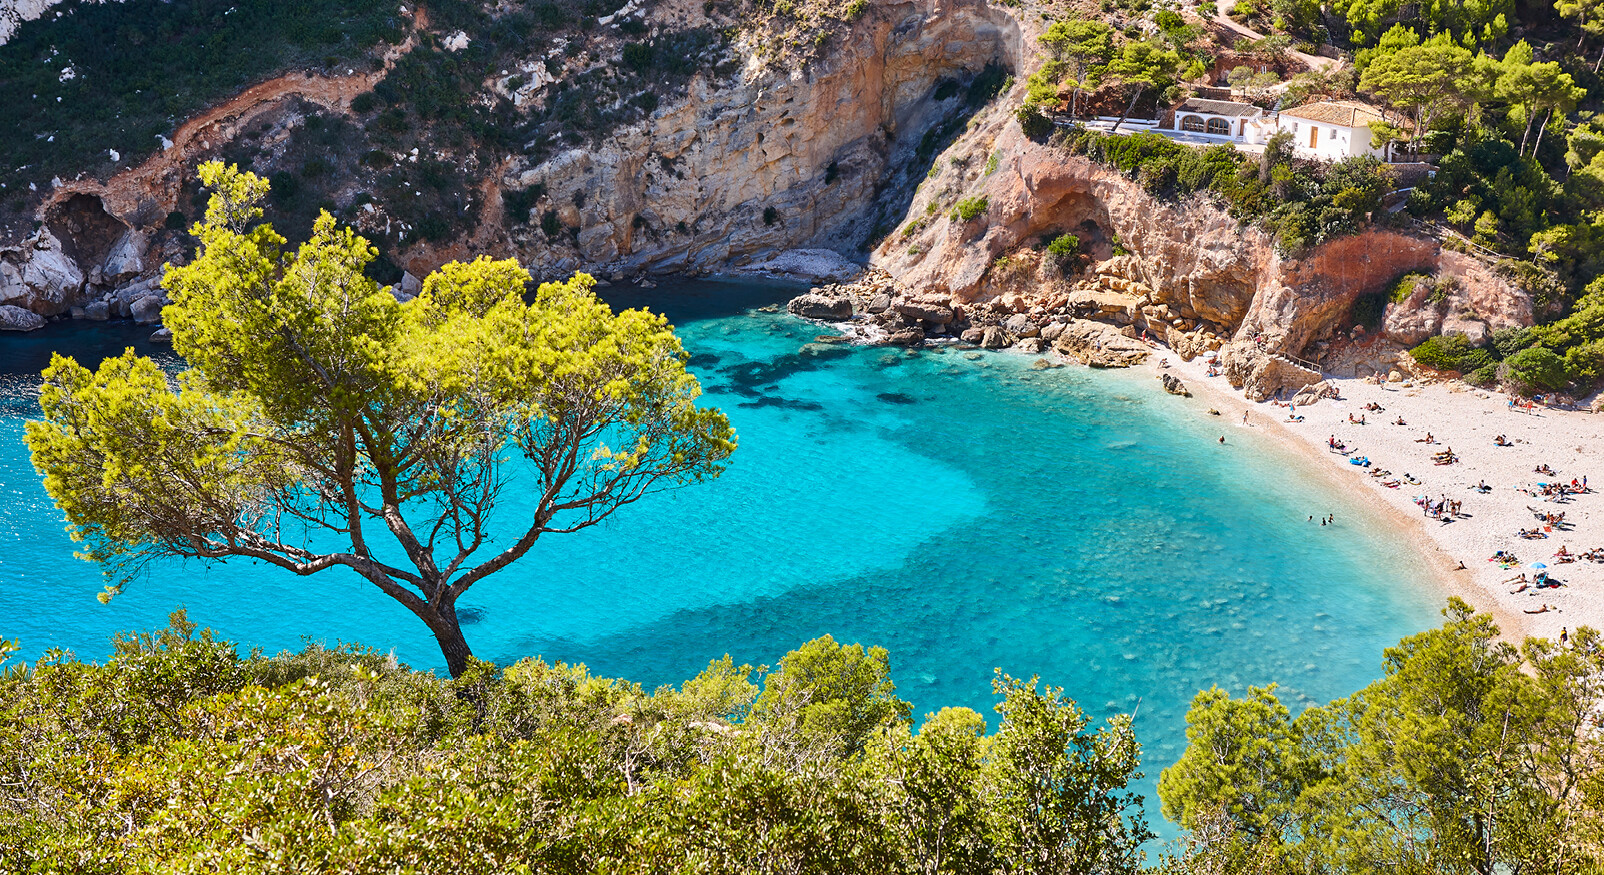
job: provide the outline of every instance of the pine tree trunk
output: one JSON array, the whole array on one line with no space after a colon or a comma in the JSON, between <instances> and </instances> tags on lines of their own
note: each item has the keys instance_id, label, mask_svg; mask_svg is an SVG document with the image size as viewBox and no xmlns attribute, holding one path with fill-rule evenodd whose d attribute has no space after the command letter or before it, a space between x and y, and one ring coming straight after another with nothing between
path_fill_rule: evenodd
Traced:
<instances>
[{"instance_id":1,"label":"pine tree trunk","mask_svg":"<svg viewBox=\"0 0 1604 875\"><path fill-rule=\"evenodd\" d=\"M1110 129L1110 133L1115 133L1134 109L1136 103L1145 89L1139 87L1134 94L1121 117L1117 120L1114 126Z\"/></svg>"},{"instance_id":2,"label":"pine tree trunk","mask_svg":"<svg viewBox=\"0 0 1604 875\"><path fill-rule=\"evenodd\" d=\"M1533 147L1532 156L1535 159L1548 124L1552 118L1554 110L1551 108L1542 125L1540 126L1536 142Z\"/></svg>"},{"instance_id":3,"label":"pine tree trunk","mask_svg":"<svg viewBox=\"0 0 1604 875\"><path fill-rule=\"evenodd\" d=\"M454 603L448 603L439 608L436 617L428 623L446 661L448 669L453 678L461 677L466 670L472 653L461 631Z\"/></svg>"}]
</instances>

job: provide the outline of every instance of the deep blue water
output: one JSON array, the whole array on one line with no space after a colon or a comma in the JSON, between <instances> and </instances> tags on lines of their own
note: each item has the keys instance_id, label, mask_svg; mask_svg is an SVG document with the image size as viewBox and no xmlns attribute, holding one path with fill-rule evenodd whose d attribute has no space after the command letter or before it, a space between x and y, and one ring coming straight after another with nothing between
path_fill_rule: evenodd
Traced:
<instances>
[{"instance_id":1,"label":"deep blue water","mask_svg":"<svg viewBox=\"0 0 1604 875\"><path fill-rule=\"evenodd\" d=\"M681 681L722 655L769 665L798 643L823 634L890 648L898 689L921 714L955 703L990 714L993 667L1063 686L1095 719L1137 708L1149 788L1184 745L1184 712L1195 691L1216 684L1239 694L1249 685L1278 681L1293 707L1346 695L1379 675L1382 648L1437 621L1438 595L1405 541L1253 432L1204 415L1205 404L1164 394L1150 376L1072 368L1034 370L1031 359L1006 354L852 348L811 343L821 328L757 306L785 299L792 289L703 282L609 295L619 305L650 304L674 319L712 404L724 409L738 430L741 447L721 480L640 501L597 529L544 539L527 559L471 590L462 603L476 620L465 630L478 655L506 663L536 653L652 685ZM307 579L252 565L164 564L105 607L94 599L103 584L95 568L78 560L21 444L22 421L34 412L33 387L53 348L88 359L144 344L148 328L60 323L27 335L0 336L0 637L20 637L27 658L55 646L102 658L113 631L160 626L174 605L239 644L276 651L313 638L386 647L417 668L444 665L422 624L370 585L343 571ZM1306 520L1330 512L1339 520L1329 528Z\"/></svg>"}]
</instances>

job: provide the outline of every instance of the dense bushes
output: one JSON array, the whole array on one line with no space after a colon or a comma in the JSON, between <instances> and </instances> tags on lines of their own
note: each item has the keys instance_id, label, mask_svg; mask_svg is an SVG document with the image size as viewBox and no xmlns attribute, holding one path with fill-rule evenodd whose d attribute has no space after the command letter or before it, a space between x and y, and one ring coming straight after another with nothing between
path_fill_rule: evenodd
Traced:
<instances>
[{"instance_id":1,"label":"dense bushes","mask_svg":"<svg viewBox=\"0 0 1604 875\"><path fill-rule=\"evenodd\" d=\"M1123 137L1082 130L1065 141L1066 148L1115 168L1137 180L1147 192L1159 197L1180 197L1205 192L1217 197L1235 219L1260 224L1276 237L1281 248L1294 253L1332 238L1356 232L1379 207L1381 197L1391 188L1390 170L1373 158L1355 158L1329 164L1292 158L1289 137L1275 137L1257 162L1225 144L1198 150L1151 131Z\"/></svg>"},{"instance_id":2,"label":"dense bushes","mask_svg":"<svg viewBox=\"0 0 1604 875\"><path fill-rule=\"evenodd\" d=\"M118 639L112 660L92 666L58 654L0 677L0 871L128 873L151 871L314 872L882 872L1137 872L1146 831L1138 798L1126 790L1140 759L1128 716L1098 728L1057 690L998 674L997 731L969 708L943 708L913 733L909 704L896 696L886 651L818 639L785 656L772 672L719 659L691 681L650 692L630 682L592 677L582 666L526 659L502 670L480 662L455 682L409 671L382 654L351 647L245 660L177 614L167 631Z\"/></svg>"},{"instance_id":3,"label":"dense bushes","mask_svg":"<svg viewBox=\"0 0 1604 875\"><path fill-rule=\"evenodd\" d=\"M1059 690L997 673L995 731L966 707L926 714L916 734L883 650L817 639L786 655L772 672L720 658L684 684L648 691L633 682L593 677L583 666L526 659L502 668L477 662L457 681L410 671L387 655L353 646L244 658L176 613L168 630L118 637L112 658L96 666L59 652L0 672L0 871L113 874L155 871L553 873L1043 873L1137 875L1149 833L1128 782L1138 777L1140 751L1124 714L1098 728ZM1199 692L1187 717L1187 749L1158 781L1164 812L1191 833L1149 873L1168 875L1424 871L1596 872L1604 788L1599 735L1590 731L1604 651L1596 630L1575 628L1569 648L1541 639L1506 644L1489 618L1452 599L1444 626L1411 636L1386 652L1383 677L1349 697L1292 714L1271 687Z\"/></svg>"}]
</instances>

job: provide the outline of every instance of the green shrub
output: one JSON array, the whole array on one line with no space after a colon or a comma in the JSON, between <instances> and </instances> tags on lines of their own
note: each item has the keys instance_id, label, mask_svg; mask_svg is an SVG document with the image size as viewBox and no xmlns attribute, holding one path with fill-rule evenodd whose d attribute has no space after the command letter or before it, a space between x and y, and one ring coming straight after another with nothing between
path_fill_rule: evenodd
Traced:
<instances>
[{"instance_id":1,"label":"green shrub","mask_svg":"<svg viewBox=\"0 0 1604 875\"><path fill-rule=\"evenodd\" d=\"M1450 334L1431 337L1411 350L1410 354L1421 365L1442 371L1468 371L1491 363L1491 357L1484 351L1473 347L1463 334Z\"/></svg>"},{"instance_id":2,"label":"green shrub","mask_svg":"<svg viewBox=\"0 0 1604 875\"><path fill-rule=\"evenodd\" d=\"M1465 382L1481 387L1491 387L1496 383L1499 364L1493 363L1481 367L1465 377Z\"/></svg>"},{"instance_id":3,"label":"green shrub","mask_svg":"<svg viewBox=\"0 0 1604 875\"><path fill-rule=\"evenodd\" d=\"M1025 136L1033 140L1039 140L1051 134L1054 127L1053 122L1032 105L1022 105L1016 112L1016 117Z\"/></svg>"},{"instance_id":4,"label":"green shrub","mask_svg":"<svg viewBox=\"0 0 1604 875\"><path fill-rule=\"evenodd\" d=\"M540 222L540 227L545 236L549 239L554 239L558 237L562 230L562 226L556 211L549 209L543 215Z\"/></svg>"},{"instance_id":5,"label":"green shrub","mask_svg":"<svg viewBox=\"0 0 1604 875\"><path fill-rule=\"evenodd\" d=\"M779 221L779 215L777 210L774 206L769 206L764 209L762 216L765 226L772 226Z\"/></svg>"},{"instance_id":6,"label":"green shrub","mask_svg":"<svg viewBox=\"0 0 1604 875\"><path fill-rule=\"evenodd\" d=\"M165 228L169 230L182 231L186 229L188 224L187 219L183 212L176 210L168 212L163 224Z\"/></svg>"},{"instance_id":7,"label":"green shrub","mask_svg":"<svg viewBox=\"0 0 1604 875\"><path fill-rule=\"evenodd\" d=\"M952 213L952 218L966 222L971 221L985 212L989 205L988 198L983 196L962 199L956 204Z\"/></svg>"},{"instance_id":8,"label":"green shrub","mask_svg":"<svg viewBox=\"0 0 1604 875\"><path fill-rule=\"evenodd\" d=\"M1416 272L1411 272L1404 275L1395 280L1387 288L1387 298L1393 303L1402 303L1406 300L1421 286L1431 287L1432 281L1428 275Z\"/></svg>"},{"instance_id":9,"label":"green shrub","mask_svg":"<svg viewBox=\"0 0 1604 875\"><path fill-rule=\"evenodd\" d=\"M1529 391L1552 391L1563 387L1567 381L1566 362L1559 355L1544 347L1534 346L1519 351L1505 361L1501 370L1504 378Z\"/></svg>"},{"instance_id":10,"label":"green shrub","mask_svg":"<svg viewBox=\"0 0 1604 875\"><path fill-rule=\"evenodd\" d=\"M1051 255L1061 260L1078 254L1080 241L1076 235L1066 233L1055 236L1046 246L1046 251Z\"/></svg>"},{"instance_id":11,"label":"green shrub","mask_svg":"<svg viewBox=\"0 0 1604 875\"><path fill-rule=\"evenodd\" d=\"M1507 358L1535 343L1537 339L1531 329L1511 326L1494 331L1491 338L1493 347L1500 357Z\"/></svg>"},{"instance_id":12,"label":"green shrub","mask_svg":"<svg viewBox=\"0 0 1604 875\"><path fill-rule=\"evenodd\" d=\"M353 98L350 107L353 112L360 114L365 114L377 108L378 100L371 90L360 94Z\"/></svg>"},{"instance_id":13,"label":"green shrub","mask_svg":"<svg viewBox=\"0 0 1604 875\"><path fill-rule=\"evenodd\" d=\"M653 47L644 43L625 43L622 52L622 62L625 67L637 70L643 70L652 66L654 59Z\"/></svg>"}]
</instances>

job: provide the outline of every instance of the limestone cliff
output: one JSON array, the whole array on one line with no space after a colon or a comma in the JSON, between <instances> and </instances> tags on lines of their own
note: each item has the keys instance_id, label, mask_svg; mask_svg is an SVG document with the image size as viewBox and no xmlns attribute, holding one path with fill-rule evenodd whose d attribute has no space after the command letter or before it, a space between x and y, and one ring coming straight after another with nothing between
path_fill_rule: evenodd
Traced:
<instances>
[{"instance_id":1,"label":"limestone cliff","mask_svg":"<svg viewBox=\"0 0 1604 875\"><path fill-rule=\"evenodd\" d=\"M510 167L506 180L520 189L539 185L545 192L533 211L556 210L558 222L575 230L572 239L551 239L533 229L514 234L512 242L523 259L554 275L582 267L609 273L708 271L802 245L856 251L878 223L897 223L906 200L908 169L930 132L964 113L962 90L988 67L1013 68L1021 54L1021 30L1006 10L981 0L907 0L872 5L838 43L805 70L766 72L741 78L733 87L719 89L704 78L694 83L689 98L617 133L601 149L573 148L532 167Z\"/></svg>"},{"instance_id":2,"label":"limestone cliff","mask_svg":"<svg viewBox=\"0 0 1604 875\"><path fill-rule=\"evenodd\" d=\"M554 141L572 144L555 152L536 142L491 165L444 142L392 153L379 149L321 164L323 189L336 212L388 250L400 267L419 277L446 260L479 254L514 255L544 277L585 269L606 276L725 270L804 246L856 255L876 228L895 226L930 161L1019 61L1025 42L1015 11L980 0L894 0L870 4L816 42L805 62L764 44L754 30L732 45L735 62L714 59L673 90L674 99L591 142L558 128ZM103 302L114 317L132 312L119 304L128 266L139 262L147 279L163 262L183 257L185 210L194 213L192 167L201 160L246 156L257 171L296 183L317 161L290 148L315 121L356 117L353 100L378 84L399 58L421 43L437 56L459 44L427 33L422 9L416 33L387 54L377 70L290 74L255 86L178 127L161 152L108 178L61 179L39 206L33 235L0 244L0 302L47 316L102 312L88 305ZM533 44L518 76L494 76L483 84L485 101L510 101L527 110L562 100L564 86L618 63L629 33L713 26L711 4L635 0L602 24L545 46ZM420 233L401 203L424 188L387 182L384 168L421 168L420 159L468 178L459 202L464 219L439 238Z\"/></svg>"},{"instance_id":3,"label":"limestone cliff","mask_svg":"<svg viewBox=\"0 0 1604 875\"><path fill-rule=\"evenodd\" d=\"M914 294L948 296L957 302L988 301L1017 291L1048 298L1055 277L1040 271L1020 281L1017 262L1031 259L1045 234L1076 234L1089 263L1103 265L1091 279L1107 290L1136 293L1138 304L1171 312L1164 324L1190 331L1197 328L1222 338L1261 338L1270 352L1303 356L1315 344L1354 327L1348 318L1358 297L1376 294L1407 271L1439 272L1460 277L1464 293L1446 305L1456 322L1439 317L1429 333L1444 327L1479 334L1508 325L1531 324L1531 301L1476 260L1443 249L1437 239L1377 227L1331 241L1293 258L1280 252L1266 233L1235 221L1203 194L1178 202L1158 200L1116 170L1025 137L1008 113L995 109L945 154L946 165L921 188L909 211L910 220L875 249L871 263L899 278L899 285ZM985 205L976 217L965 220L954 207L962 200ZM1069 288L1073 275L1057 284Z\"/></svg>"}]
</instances>

